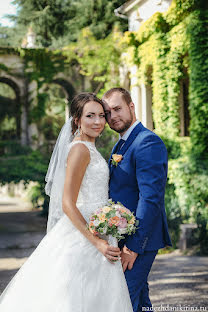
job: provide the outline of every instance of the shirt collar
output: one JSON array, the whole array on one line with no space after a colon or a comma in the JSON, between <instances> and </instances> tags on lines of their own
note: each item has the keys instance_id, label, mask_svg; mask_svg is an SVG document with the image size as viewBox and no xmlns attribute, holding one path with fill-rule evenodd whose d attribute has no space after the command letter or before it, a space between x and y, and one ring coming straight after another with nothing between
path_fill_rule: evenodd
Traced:
<instances>
[{"instance_id":1,"label":"shirt collar","mask_svg":"<svg viewBox=\"0 0 208 312\"><path fill-rule=\"evenodd\" d=\"M125 133L122 137L119 135L119 139L122 139L126 141L130 135L133 130L140 122L139 120L136 120L133 124Z\"/></svg>"}]
</instances>

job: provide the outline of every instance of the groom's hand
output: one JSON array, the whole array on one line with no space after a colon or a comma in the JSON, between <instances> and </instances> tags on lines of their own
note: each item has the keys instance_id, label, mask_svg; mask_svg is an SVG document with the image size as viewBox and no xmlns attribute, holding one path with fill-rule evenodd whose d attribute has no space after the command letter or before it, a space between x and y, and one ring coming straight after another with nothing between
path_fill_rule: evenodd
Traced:
<instances>
[{"instance_id":1,"label":"groom's hand","mask_svg":"<svg viewBox=\"0 0 208 312\"><path fill-rule=\"evenodd\" d=\"M124 246L122 250L121 256L121 260L124 273L128 267L129 271L130 270L132 269L135 261L138 255L138 253L136 253L133 251L132 251L125 246Z\"/></svg>"}]
</instances>

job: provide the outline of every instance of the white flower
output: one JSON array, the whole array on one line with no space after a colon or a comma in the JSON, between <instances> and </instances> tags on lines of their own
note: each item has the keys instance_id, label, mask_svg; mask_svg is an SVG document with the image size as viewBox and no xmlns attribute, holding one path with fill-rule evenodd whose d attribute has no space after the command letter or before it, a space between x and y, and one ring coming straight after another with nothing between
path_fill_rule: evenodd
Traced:
<instances>
[{"instance_id":1,"label":"white flower","mask_svg":"<svg viewBox=\"0 0 208 312\"><path fill-rule=\"evenodd\" d=\"M116 217L117 215L120 219L121 216L119 212L120 211L116 211Z\"/></svg>"},{"instance_id":2,"label":"white flower","mask_svg":"<svg viewBox=\"0 0 208 312\"><path fill-rule=\"evenodd\" d=\"M118 227L118 230L119 234L125 234L126 232L126 228L122 228Z\"/></svg>"},{"instance_id":3,"label":"white flower","mask_svg":"<svg viewBox=\"0 0 208 312\"><path fill-rule=\"evenodd\" d=\"M120 209L124 207L120 206L122 205L116 204L112 206L116 209Z\"/></svg>"},{"instance_id":4,"label":"white flower","mask_svg":"<svg viewBox=\"0 0 208 312\"><path fill-rule=\"evenodd\" d=\"M94 220L93 223L96 228L100 223L100 220Z\"/></svg>"}]
</instances>

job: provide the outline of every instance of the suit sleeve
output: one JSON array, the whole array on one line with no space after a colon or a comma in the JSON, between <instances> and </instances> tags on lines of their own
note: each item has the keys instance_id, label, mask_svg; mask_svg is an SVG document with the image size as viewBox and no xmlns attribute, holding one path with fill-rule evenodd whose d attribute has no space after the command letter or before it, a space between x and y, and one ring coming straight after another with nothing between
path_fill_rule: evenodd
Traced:
<instances>
[{"instance_id":1,"label":"suit sleeve","mask_svg":"<svg viewBox=\"0 0 208 312\"><path fill-rule=\"evenodd\" d=\"M132 235L127 238L126 243L127 248L139 254L143 254L147 243L157 218L161 218L161 210L164 200L165 187L167 176L167 151L165 146L161 139L157 135L152 134L143 139L143 141L137 147L135 151L136 177L139 190L139 198L136 213L136 217L139 221L139 227L135 234Z\"/></svg>"}]
</instances>

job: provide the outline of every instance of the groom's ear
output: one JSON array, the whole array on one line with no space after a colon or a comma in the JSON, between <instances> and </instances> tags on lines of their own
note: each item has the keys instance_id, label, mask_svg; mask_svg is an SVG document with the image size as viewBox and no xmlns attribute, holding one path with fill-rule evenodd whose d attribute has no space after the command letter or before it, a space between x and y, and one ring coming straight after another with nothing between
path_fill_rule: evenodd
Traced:
<instances>
[{"instance_id":1,"label":"groom's ear","mask_svg":"<svg viewBox=\"0 0 208 312\"><path fill-rule=\"evenodd\" d=\"M129 105L129 107L131 111L134 115L135 119L136 117L135 108L135 104L132 102L130 102Z\"/></svg>"},{"instance_id":2,"label":"groom's ear","mask_svg":"<svg viewBox=\"0 0 208 312\"><path fill-rule=\"evenodd\" d=\"M130 108L134 110L135 110L135 106L133 102L130 102L129 105Z\"/></svg>"}]
</instances>

